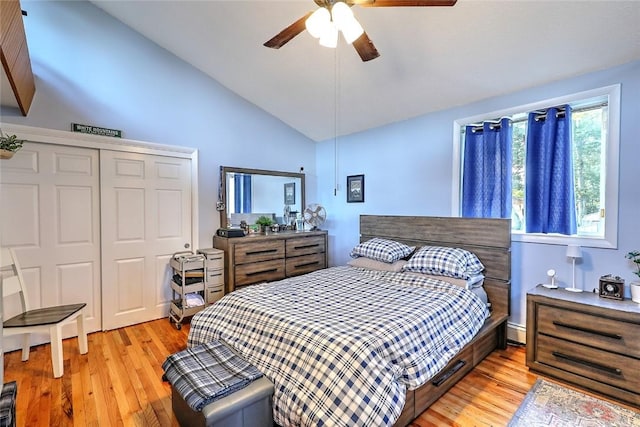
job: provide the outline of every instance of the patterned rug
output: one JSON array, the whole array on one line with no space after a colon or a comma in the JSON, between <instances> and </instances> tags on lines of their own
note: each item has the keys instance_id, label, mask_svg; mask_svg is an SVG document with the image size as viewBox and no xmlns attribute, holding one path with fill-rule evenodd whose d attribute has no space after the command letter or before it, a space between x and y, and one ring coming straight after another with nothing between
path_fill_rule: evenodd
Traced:
<instances>
[{"instance_id":1,"label":"patterned rug","mask_svg":"<svg viewBox=\"0 0 640 427\"><path fill-rule=\"evenodd\" d=\"M584 426L593 427L600 426L607 427L640 426L640 412L630 410L544 380L538 379L509 423L507 427L565 427Z\"/></svg>"}]
</instances>

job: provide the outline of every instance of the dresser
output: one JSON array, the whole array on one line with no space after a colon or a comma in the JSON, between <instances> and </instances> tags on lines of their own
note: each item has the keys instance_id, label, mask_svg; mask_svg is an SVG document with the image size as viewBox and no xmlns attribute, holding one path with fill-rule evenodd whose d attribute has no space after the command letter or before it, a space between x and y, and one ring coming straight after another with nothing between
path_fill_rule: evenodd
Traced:
<instances>
[{"instance_id":1,"label":"dresser","mask_svg":"<svg viewBox=\"0 0 640 427\"><path fill-rule=\"evenodd\" d=\"M286 231L268 234L252 234L242 237L231 238L214 235L213 246L225 252L225 266L226 292L232 292L238 287L262 282L278 280L310 272L327 267L327 231L320 230L316 231Z\"/></svg>"},{"instance_id":2,"label":"dresser","mask_svg":"<svg viewBox=\"0 0 640 427\"><path fill-rule=\"evenodd\" d=\"M612 397L640 408L640 305L629 300L621 301L603 298L592 292L573 293L562 289L547 289L540 285L527 293L527 365L530 369Z\"/></svg>"}]
</instances>

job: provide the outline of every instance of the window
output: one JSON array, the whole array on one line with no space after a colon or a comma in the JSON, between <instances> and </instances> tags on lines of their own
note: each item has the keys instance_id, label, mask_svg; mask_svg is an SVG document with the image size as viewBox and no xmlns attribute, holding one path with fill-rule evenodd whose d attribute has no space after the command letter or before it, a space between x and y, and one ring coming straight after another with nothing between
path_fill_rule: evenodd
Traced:
<instances>
[{"instance_id":1,"label":"window","mask_svg":"<svg viewBox=\"0 0 640 427\"><path fill-rule=\"evenodd\" d=\"M575 242L583 246L602 247L617 247L618 158L619 100L619 85L548 100L498 112L456 121L454 137L454 170L453 211L455 215L460 215L462 157L464 140L464 129L466 125L507 116L512 119L512 235L513 241L528 241L546 243L566 244ZM574 173L574 187L576 202L577 235L525 233L525 196L527 113L533 111L569 103L572 108L572 153Z\"/></svg>"}]
</instances>

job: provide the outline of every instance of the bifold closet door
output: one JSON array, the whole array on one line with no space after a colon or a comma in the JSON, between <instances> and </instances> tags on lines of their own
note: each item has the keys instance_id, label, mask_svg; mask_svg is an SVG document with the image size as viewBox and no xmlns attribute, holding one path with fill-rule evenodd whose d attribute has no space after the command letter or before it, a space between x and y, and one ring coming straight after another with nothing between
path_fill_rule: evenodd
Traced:
<instances>
[{"instance_id":1,"label":"bifold closet door","mask_svg":"<svg viewBox=\"0 0 640 427\"><path fill-rule=\"evenodd\" d=\"M168 316L168 309L172 294L169 284L170 276L169 260L173 253L185 249L185 245L191 245L191 159L102 150L100 158L101 171L102 281L103 329L107 330Z\"/></svg>"},{"instance_id":2,"label":"bifold closet door","mask_svg":"<svg viewBox=\"0 0 640 427\"><path fill-rule=\"evenodd\" d=\"M87 332L101 330L100 275L100 247L99 152L94 149L28 142L11 160L0 160L0 242L2 246L15 248L27 286L31 307L36 308L54 305L86 302ZM3 301L6 316L17 315L19 302L15 301ZM20 348L20 337L6 338L3 346L6 351ZM64 337L77 335L75 325L68 325L63 330ZM48 342L50 338L43 336L32 337L32 344Z\"/></svg>"}]
</instances>

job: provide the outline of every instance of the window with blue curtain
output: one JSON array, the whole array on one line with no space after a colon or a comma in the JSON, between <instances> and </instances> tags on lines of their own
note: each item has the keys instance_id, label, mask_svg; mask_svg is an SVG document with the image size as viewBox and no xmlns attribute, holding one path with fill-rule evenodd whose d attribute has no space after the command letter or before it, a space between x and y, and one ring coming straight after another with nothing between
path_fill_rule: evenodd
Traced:
<instances>
[{"instance_id":1,"label":"window with blue curtain","mask_svg":"<svg viewBox=\"0 0 640 427\"><path fill-rule=\"evenodd\" d=\"M574 235L577 230L571 138L572 134L571 107L567 105L529 113L527 118L525 192L526 232L533 233ZM503 118L498 121L488 121L478 124L466 126L465 131L462 188L462 217L510 218L512 213L512 123L510 118Z\"/></svg>"},{"instance_id":2,"label":"window with blue curtain","mask_svg":"<svg viewBox=\"0 0 640 427\"><path fill-rule=\"evenodd\" d=\"M529 113L528 117L526 143L526 164L525 193L526 233L557 233L567 235L576 234L577 229L572 152L572 132L571 107L566 105L560 108L554 107L542 112L538 111Z\"/></svg>"},{"instance_id":3,"label":"window with blue curtain","mask_svg":"<svg viewBox=\"0 0 640 427\"><path fill-rule=\"evenodd\" d=\"M557 244L566 244L568 238L573 242L584 238L586 245L606 248L617 247L620 125L620 85L613 85L506 109L496 112L454 121L460 130L459 149L454 151L459 168L455 169L453 179L455 188L459 188L459 196L453 203L460 215L468 217L509 217L508 202L510 196L512 236L515 241ZM496 117L511 118L510 136L501 131L504 127ZM502 178L502 172L508 173L511 169L510 195L508 193L508 180ZM511 139L511 153L502 143ZM510 167L500 168L510 160ZM493 138L495 143L488 145Z\"/></svg>"},{"instance_id":4,"label":"window with blue curtain","mask_svg":"<svg viewBox=\"0 0 640 427\"><path fill-rule=\"evenodd\" d=\"M465 131L462 195L462 217L497 218L511 218L511 196L512 130L510 118L503 118L498 121L466 126Z\"/></svg>"}]
</instances>

